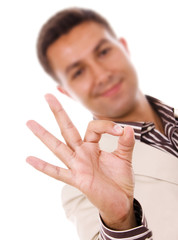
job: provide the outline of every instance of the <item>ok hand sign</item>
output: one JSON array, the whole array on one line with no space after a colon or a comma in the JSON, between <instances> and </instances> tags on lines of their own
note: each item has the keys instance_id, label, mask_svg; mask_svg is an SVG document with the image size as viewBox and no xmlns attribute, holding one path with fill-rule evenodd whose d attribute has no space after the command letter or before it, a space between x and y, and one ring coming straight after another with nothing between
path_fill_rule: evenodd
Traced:
<instances>
[{"instance_id":1,"label":"ok hand sign","mask_svg":"<svg viewBox=\"0 0 178 240\"><path fill-rule=\"evenodd\" d=\"M126 126L123 130L118 124L110 121L100 120L96 120L89 123L84 139L82 140L79 133L64 110L61 105L53 95L49 94L46 95L46 99L52 111L61 130L62 135L65 140L66 144L63 143L46 130L36 122L31 120L27 122L27 125L32 131L67 167L66 169L50 164L35 157L28 157L27 162L40 171L56 179L64 182L77 188L84 193L87 197L98 209L102 218L106 225L112 228L122 230L135 226L135 220L133 210L133 202L134 180L131 161L134 144L134 134L132 128ZM115 136L119 136L117 149L113 153L108 153L100 150L98 143L103 133L107 133Z\"/></svg>"}]
</instances>

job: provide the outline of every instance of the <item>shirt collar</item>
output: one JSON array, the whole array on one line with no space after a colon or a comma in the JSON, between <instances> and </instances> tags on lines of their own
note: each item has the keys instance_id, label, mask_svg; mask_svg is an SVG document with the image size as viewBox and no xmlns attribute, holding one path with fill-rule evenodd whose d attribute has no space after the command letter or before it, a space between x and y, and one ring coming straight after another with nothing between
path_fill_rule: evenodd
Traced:
<instances>
[{"instance_id":1,"label":"shirt collar","mask_svg":"<svg viewBox=\"0 0 178 240\"><path fill-rule=\"evenodd\" d=\"M145 96L150 104L159 115L163 123L165 129L166 127L166 125L171 122L172 124L177 125L178 125L178 121L176 121L175 111L174 108L171 107L165 104L159 100L151 96L147 95ZM155 127L155 126L153 122L117 122L123 127L127 125L130 125L133 129L134 130L136 139L140 140L142 134L144 134L154 129Z\"/></svg>"}]
</instances>

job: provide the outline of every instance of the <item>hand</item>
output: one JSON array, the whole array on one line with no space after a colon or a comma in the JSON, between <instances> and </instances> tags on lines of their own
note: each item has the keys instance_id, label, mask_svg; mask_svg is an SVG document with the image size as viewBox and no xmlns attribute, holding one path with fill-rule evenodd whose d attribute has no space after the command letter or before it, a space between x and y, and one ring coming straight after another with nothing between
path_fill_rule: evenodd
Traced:
<instances>
[{"instance_id":1,"label":"hand","mask_svg":"<svg viewBox=\"0 0 178 240\"><path fill-rule=\"evenodd\" d=\"M27 122L27 125L38 138L64 163L68 169L61 168L50 164L35 157L28 157L27 162L40 171L56 179L64 182L77 188L84 193L87 197L98 209L103 220L107 226L115 229L122 230L135 227L135 222L133 210L133 203L134 181L132 166L131 162L132 158L132 152L134 145L134 134L131 127L126 127L123 129L118 125L111 121L99 120L91 121L85 135L84 140L82 140L77 130L56 98L50 94L46 95L46 99L52 111L61 130L62 135L67 143L63 143L46 130L36 122L31 120ZM119 136L118 145L117 149L113 153L108 153L100 150L98 143L103 133L107 133L112 135Z\"/></svg>"}]
</instances>

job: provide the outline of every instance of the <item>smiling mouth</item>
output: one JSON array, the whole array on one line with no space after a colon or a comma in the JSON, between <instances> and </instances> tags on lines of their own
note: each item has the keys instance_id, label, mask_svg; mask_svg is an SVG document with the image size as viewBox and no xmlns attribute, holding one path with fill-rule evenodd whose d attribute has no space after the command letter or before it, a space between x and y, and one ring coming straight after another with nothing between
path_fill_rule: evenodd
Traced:
<instances>
[{"instance_id":1,"label":"smiling mouth","mask_svg":"<svg viewBox=\"0 0 178 240\"><path fill-rule=\"evenodd\" d=\"M120 80L118 83L108 89L99 95L102 97L112 97L113 96L120 91L120 90L123 80Z\"/></svg>"}]
</instances>

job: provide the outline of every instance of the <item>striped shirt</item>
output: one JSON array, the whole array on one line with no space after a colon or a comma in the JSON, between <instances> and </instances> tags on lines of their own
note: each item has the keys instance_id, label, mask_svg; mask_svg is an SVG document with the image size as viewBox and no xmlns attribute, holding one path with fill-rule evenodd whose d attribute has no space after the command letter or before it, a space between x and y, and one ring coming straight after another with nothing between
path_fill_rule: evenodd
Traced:
<instances>
[{"instance_id":1,"label":"striped shirt","mask_svg":"<svg viewBox=\"0 0 178 240\"><path fill-rule=\"evenodd\" d=\"M170 153L177 157L178 157L178 117L175 113L175 109L164 104L160 101L159 100L149 96L146 97L153 108L157 113L159 115L162 122L165 134L166 135L164 135L158 131L155 127L154 123L150 122L125 122L120 123L121 125L122 126L129 125L133 127L135 134L135 138L143 142L159 149Z\"/></svg>"},{"instance_id":2,"label":"striped shirt","mask_svg":"<svg viewBox=\"0 0 178 240\"><path fill-rule=\"evenodd\" d=\"M146 96L152 108L156 111L160 118L162 122L165 135L159 132L155 127L154 123L150 122L120 122L121 126L129 125L133 127L136 139L159 149L167 152L174 155L174 156L178 157L178 115L174 114L176 113L175 109L164 104L157 99L149 96ZM105 240L115 240L119 239L130 240L145 240L147 239L152 240L152 232L148 229L146 220L142 211L142 209L138 201L134 200L134 209L136 218L139 223L140 218L140 223L138 227L124 231L115 231L107 228L101 220L100 239Z\"/></svg>"}]
</instances>

